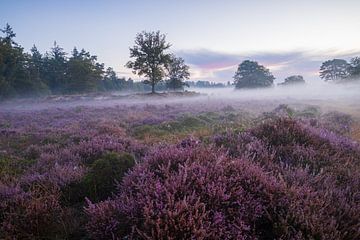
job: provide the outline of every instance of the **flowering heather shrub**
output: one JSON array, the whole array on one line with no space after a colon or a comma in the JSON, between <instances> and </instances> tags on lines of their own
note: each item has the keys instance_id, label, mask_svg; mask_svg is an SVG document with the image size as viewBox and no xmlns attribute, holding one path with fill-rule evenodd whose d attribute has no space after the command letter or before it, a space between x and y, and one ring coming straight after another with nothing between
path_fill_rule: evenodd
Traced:
<instances>
[{"instance_id":1,"label":"flowering heather shrub","mask_svg":"<svg viewBox=\"0 0 360 240\"><path fill-rule=\"evenodd\" d=\"M348 134L350 131L353 121L352 117L348 114L346 114L338 112L330 112L323 115L322 114L321 120L322 126L336 133L341 134Z\"/></svg>"},{"instance_id":2,"label":"flowering heather shrub","mask_svg":"<svg viewBox=\"0 0 360 240\"><path fill-rule=\"evenodd\" d=\"M237 157L244 154L270 172L280 181L285 181L287 188L286 195L290 204L285 220L287 224L292 222L297 223L293 227L306 239L356 239L360 237L360 204L359 200L360 192L360 149L358 145L349 139L335 134L329 130L313 127L302 122L287 118L267 122L240 134L229 133L225 135L218 136L213 139L216 145L228 149L228 154Z\"/></svg>"},{"instance_id":3,"label":"flowering heather shrub","mask_svg":"<svg viewBox=\"0 0 360 240\"><path fill-rule=\"evenodd\" d=\"M346 135L352 120L340 113L322 114L315 108L297 109L282 105L271 112L256 118L260 111L267 111L276 103L220 102L173 103L166 105L158 103L150 105L138 104L107 107L80 107L50 108L39 111L0 110L0 239L87 239L84 225L93 239L196 238L219 239L359 239L360 152L358 143L337 134ZM137 160L138 165L121 180L128 167L134 163L116 166L117 161L108 152L119 155L126 151ZM133 138L132 134L144 124L154 131L155 138L140 141ZM112 196L115 179L121 182ZM84 200L87 196L86 217L83 212ZM176 145L170 145L169 141L180 142ZM253 112L242 112L242 108Z\"/></svg>"},{"instance_id":4,"label":"flowering heather shrub","mask_svg":"<svg viewBox=\"0 0 360 240\"><path fill-rule=\"evenodd\" d=\"M42 186L35 187L30 191L25 192L17 186L6 186L0 183L0 239L33 239L54 238L59 235L63 231L62 226L62 217L63 213L59 201L60 196L58 190Z\"/></svg>"},{"instance_id":5,"label":"flowering heather shrub","mask_svg":"<svg viewBox=\"0 0 360 240\"><path fill-rule=\"evenodd\" d=\"M115 199L97 204L90 203L86 210L89 216L88 229L93 238L98 239L121 238L125 237L147 239L254 239L277 234L276 220L278 220L281 212L287 205L283 193L284 186L274 178L269 176L258 166L242 159L230 159L220 151L210 148L203 147L192 141L186 141L177 146L169 146L155 150L149 155L126 176L119 187L120 191Z\"/></svg>"},{"instance_id":6,"label":"flowering heather shrub","mask_svg":"<svg viewBox=\"0 0 360 240\"><path fill-rule=\"evenodd\" d=\"M64 201L64 190L75 183L82 182L87 175L92 173L91 165L108 151L119 152L129 152L140 158L144 153L145 147L127 136L126 132L120 123L110 118L101 119L101 113L92 109L88 112L69 109L56 109L39 112L9 113L8 114L0 113L0 122L10 123L1 125L0 135L0 183L7 189L11 189L16 186L18 194L7 194L5 200L1 197L0 211L2 215L0 219L0 239L38 239L67 238L76 231L81 232L81 225L73 224L81 221L82 203L87 195L92 199L98 199L91 193L102 190L90 189L93 191L83 193L82 191L73 193L72 197L82 201L77 201L77 209L73 211L73 206ZM116 179L120 179L123 174L117 174L113 180L111 175L105 176L113 184ZM78 229L73 228L78 225Z\"/></svg>"}]
</instances>

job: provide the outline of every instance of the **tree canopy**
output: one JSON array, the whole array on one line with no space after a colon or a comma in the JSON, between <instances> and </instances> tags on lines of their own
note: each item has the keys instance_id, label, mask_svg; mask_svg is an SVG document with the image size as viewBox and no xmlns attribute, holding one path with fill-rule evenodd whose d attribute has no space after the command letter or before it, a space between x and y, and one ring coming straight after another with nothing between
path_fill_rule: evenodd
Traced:
<instances>
[{"instance_id":1,"label":"tree canopy","mask_svg":"<svg viewBox=\"0 0 360 240\"><path fill-rule=\"evenodd\" d=\"M98 82L102 81L102 77L104 66L105 65L97 62L97 57L92 55L88 52L82 49L79 53L75 47L71 56L68 61L67 71L69 82L67 87L67 91L71 93L72 92L78 93L95 91L98 87Z\"/></svg>"},{"instance_id":2,"label":"tree canopy","mask_svg":"<svg viewBox=\"0 0 360 240\"><path fill-rule=\"evenodd\" d=\"M273 82L275 78L268 69L261 65L259 65L256 61L244 60L238 67L237 71L235 72L234 79L235 87L238 88L250 88L269 87L273 85Z\"/></svg>"},{"instance_id":3,"label":"tree canopy","mask_svg":"<svg viewBox=\"0 0 360 240\"><path fill-rule=\"evenodd\" d=\"M138 33L135 39L135 44L130 50L130 58L134 58L134 61L130 61L125 65L129 68L133 69L133 73L148 78L143 82L151 85L153 94L155 91L155 86L158 82L162 81L166 74L166 66L170 64L171 55L165 51L170 48L171 45L166 42L166 36L158 31L154 32L150 32L142 31L144 32Z\"/></svg>"},{"instance_id":4,"label":"tree canopy","mask_svg":"<svg viewBox=\"0 0 360 240\"><path fill-rule=\"evenodd\" d=\"M31 49L28 53L24 51L23 47L15 41L16 35L10 25L6 24L4 28L0 30L0 100L11 97L20 97L37 96L48 94L80 94L89 92L130 90L131 91L160 91L169 89L174 90L183 89L184 86L211 87L223 87L224 84L205 81L192 82L186 81L190 76L189 67L181 57L177 57L169 51L171 46L166 40L166 36L159 31L148 32L144 31L136 35L134 46L130 48L130 61L125 65L132 69L134 73L146 79L140 83L131 79L119 78L113 68L109 67L105 68L103 63L98 62L97 57L84 49L79 50L75 47L70 55L55 41L52 49L42 54L35 45ZM270 70L255 61L245 60L238 67L234 77L234 84L236 88L255 88L272 86L275 79ZM354 57L348 62L342 59L334 59L325 61L320 68L320 77L326 81L346 82L360 79L360 57ZM305 82L301 75L288 76L281 85L297 84Z\"/></svg>"},{"instance_id":5,"label":"tree canopy","mask_svg":"<svg viewBox=\"0 0 360 240\"><path fill-rule=\"evenodd\" d=\"M284 82L279 84L280 85L285 85L304 84L305 82L304 78L302 77L304 76L298 75L294 75L290 76L286 78L285 78Z\"/></svg>"},{"instance_id":6,"label":"tree canopy","mask_svg":"<svg viewBox=\"0 0 360 240\"><path fill-rule=\"evenodd\" d=\"M349 76L349 65L346 60L340 59L332 59L334 60L330 60L323 62L320 68L320 77L326 81L334 81L341 80Z\"/></svg>"},{"instance_id":7,"label":"tree canopy","mask_svg":"<svg viewBox=\"0 0 360 240\"><path fill-rule=\"evenodd\" d=\"M42 54L34 44L29 53L25 53L22 47L14 41L15 34L12 31L11 27L8 26L0 32L5 36L0 36L0 100L12 97L28 97L51 94L73 94L103 91L122 91L122 90L139 92L151 90L151 87L141 82L136 82L130 78L118 77L113 68L109 67L104 71L104 65L98 62L96 57L84 49L80 50L74 48L71 54L66 53L63 48L55 42L53 47L49 51ZM158 84L156 90L167 90L166 84Z\"/></svg>"},{"instance_id":8,"label":"tree canopy","mask_svg":"<svg viewBox=\"0 0 360 240\"><path fill-rule=\"evenodd\" d=\"M359 80L360 78L360 57L355 57L351 59L349 66L349 71L348 69L350 77L350 78Z\"/></svg>"},{"instance_id":9,"label":"tree canopy","mask_svg":"<svg viewBox=\"0 0 360 240\"><path fill-rule=\"evenodd\" d=\"M347 82L356 80L360 80L360 58L358 57L354 57L350 60L349 64L346 60L342 59L338 59L328 60L322 63L321 67L320 68L320 77L326 81L343 82Z\"/></svg>"},{"instance_id":10,"label":"tree canopy","mask_svg":"<svg viewBox=\"0 0 360 240\"><path fill-rule=\"evenodd\" d=\"M189 66L186 65L183 59L172 54L170 58L170 60L167 66L169 80L168 78L167 83L168 88L174 90L179 89L183 89L184 86L188 86L185 82L186 79L189 79L190 75L189 70Z\"/></svg>"}]
</instances>

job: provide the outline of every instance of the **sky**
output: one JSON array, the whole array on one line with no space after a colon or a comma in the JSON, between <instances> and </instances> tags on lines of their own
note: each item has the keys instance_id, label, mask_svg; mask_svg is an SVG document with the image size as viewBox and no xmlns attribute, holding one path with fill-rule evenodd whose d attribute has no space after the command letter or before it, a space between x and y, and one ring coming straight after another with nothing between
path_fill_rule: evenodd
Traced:
<instances>
[{"instance_id":1,"label":"sky","mask_svg":"<svg viewBox=\"0 0 360 240\"><path fill-rule=\"evenodd\" d=\"M231 81L239 63L247 59L256 61L270 69L279 83L288 75L301 74L308 81L318 81L318 69L323 61L335 58L343 58L347 60L355 56L360 56L360 0L354 0L246 0L113 0L0 0L0 27L9 22L17 36L15 40L28 51L35 44L41 52L49 51L55 41L69 53L74 47L83 48L98 56L99 61L114 68L119 76L137 78L124 66L129 59L129 47L134 46L134 38L138 32L159 30L167 36L167 40L172 44L171 51L184 59L191 69L191 79L221 82Z\"/></svg>"}]
</instances>

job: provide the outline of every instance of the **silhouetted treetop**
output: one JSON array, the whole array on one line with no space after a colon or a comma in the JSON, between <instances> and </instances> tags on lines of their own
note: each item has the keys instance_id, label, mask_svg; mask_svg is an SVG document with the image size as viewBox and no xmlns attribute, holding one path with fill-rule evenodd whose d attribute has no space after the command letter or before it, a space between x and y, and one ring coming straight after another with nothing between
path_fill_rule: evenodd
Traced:
<instances>
[{"instance_id":1,"label":"silhouetted treetop","mask_svg":"<svg viewBox=\"0 0 360 240\"><path fill-rule=\"evenodd\" d=\"M320 68L320 77L326 81L334 81L341 80L349 76L349 65L346 60L340 59L332 59L334 60L330 60L323 62Z\"/></svg>"},{"instance_id":2,"label":"silhouetted treetop","mask_svg":"<svg viewBox=\"0 0 360 240\"><path fill-rule=\"evenodd\" d=\"M169 80L168 78L167 84L168 88L175 90L177 89L181 89L185 86L187 85L184 81L190 77L189 68L185 63L183 58L179 57L177 57L173 54L171 54L170 60L167 66Z\"/></svg>"},{"instance_id":3,"label":"silhouetted treetop","mask_svg":"<svg viewBox=\"0 0 360 240\"><path fill-rule=\"evenodd\" d=\"M353 58L352 58L350 62L349 69L350 78L360 80L360 57L355 57Z\"/></svg>"},{"instance_id":4,"label":"silhouetted treetop","mask_svg":"<svg viewBox=\"0 0 360 240\"><path fill-rule=\"evenodd\" d=\"M268 69L261 65L259 65L256 61L244 60L238 67L237 71L235 72L234 79L235 87L238 88L249 88L268 87L272 86L275 78Z\"/></svg>"},{"instance_id":5,"label":"silhouetted treetop","mask_svg":"<svg viewBox=\"0 0 360 240\"><path fill-rule=\"evenodd\" d=\"M291 76L290 76L286 78L285 78L284 82L279 84L280 85L289 85L300 84L304 84L305 82L304 78L302 77L304 76L298 75L293 75Z\"/></svg>"},{"instance_id":6,"label":"silhouetted treetop","mask_svg":"<svg viewBox=\"0 0 360 240\"><path fill-rule=\"evenodd\" d=\"M7 23L4 29L1 29L0 31L5 34L5 37L3 39L6 43L13 44L17 46L17 42L16 44L13 40L14 37L15 39L16 35L13 31L10 25Z\"/></svg>"},{"instance_id":7,"label":"silhouetted treetop","mask_svg":"<svg viewBox=\"0 0 360 240\"><path fill-rule=\"evenodd\" d=\"M135 41L135 45L130 48L130 58L134 58L134 61L130 61L125 65L129 68L133 69L133 73L140 76L144 76L148 79L144 83L152 85L152 92L155 93L155 85L165 77L166 73L166 67L170 61L170 54L166 52L170 47L172 45L166 42L166 36L159 31L153 32L148 32L144 31L136 35Z\"/></svg>"}]
</instances>

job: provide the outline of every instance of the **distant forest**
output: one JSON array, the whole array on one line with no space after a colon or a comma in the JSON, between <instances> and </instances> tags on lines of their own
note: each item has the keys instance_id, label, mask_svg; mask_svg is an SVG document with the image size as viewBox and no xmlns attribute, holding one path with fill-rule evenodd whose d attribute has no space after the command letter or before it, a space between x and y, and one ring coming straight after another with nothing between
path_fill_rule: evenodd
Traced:
<instances>
[{"instance_id":1,"label":"distant forest","mask_svg":"<svg viewBox=\"0 0 360 240\"><path fill-rule=\"evenodd\" d=\"M55 94L79 94L93 92L116 91L149 91L153 92L169 90L173 91L182 90L186 87L208 88L232 86L236 88L248 88L269 87L273 86L275 78L269 70L255 61L246 60L241 63L235 73L233 82L228 81L227 84L204 81L185 81L190 78L189 68L181 58L172 53L167 52L171 45L165 40L166 36L158 32L140 32L135 39L135 44L130 50L130 61L125 65L144 80L140 81L135 81L130 78L118 77L112 67L105 68L104 63L99 63L96 56L83 49L74 48L70 54L66 53L55 41L49 52L41 53L34 44L29 53L25 52L23 47L13 40L16 35L8 23L1 31L3 36L0 36L0 100L15 97L28 97ZM325 61L320 68L320 77L326 81L346 82L350 80L359 79L360 73L360 57L354 57L350 62L340 59L336 59ZM282 85L306 83L301 75L287 77Z\"/></svg>"},{"instance_id":2,"label":"distant forest","mask_svg":"<svg viewBox=\"0 0 360 240\"><path fill-rule=\"evenodd\" d=\"M92 92L115 91L133 91L137 92L146 91L150 91L152 87L143 81L134 81L132 78L118 77L112 67L105 68L104 63L99 63L96 56L83 49L74 48L70 54L66 53L55 41L52 48L46 53L40 53L35 45L31 48L30 53L25 52L23 47L13 40L16 35L8 23L4 29L0 29L3 36L0 36L0 99L5 99L13 97L27 97L40 96L52 94L79 94ZM184 89L182 84L173 86L176 81L169 82L162 81L157 84L155 89L159 91ZM199 84L207 86L213 84Z\"/></svg>"}]
</instances>

